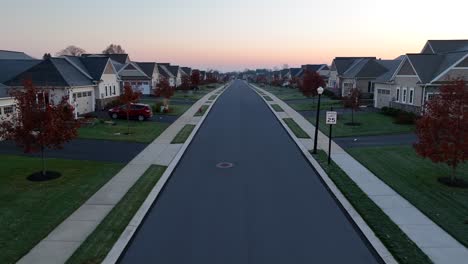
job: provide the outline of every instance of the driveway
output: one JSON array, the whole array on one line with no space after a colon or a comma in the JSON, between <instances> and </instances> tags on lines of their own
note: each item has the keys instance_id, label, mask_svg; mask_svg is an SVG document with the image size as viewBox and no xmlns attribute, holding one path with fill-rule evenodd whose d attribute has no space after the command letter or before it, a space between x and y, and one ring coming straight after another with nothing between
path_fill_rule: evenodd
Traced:
<instances>
[{"instance_id":1,"label":"driveway","mask_svg":"<svg viewBox=\"0 0 468 264\"><path fill-rule=\"evenodd\" d=\"M257 264L312 263L382 263L375 253L326 188L315 171L263 101L243 81L236 81L219 99L184 155L170 179L120 259L120 263L179 263L228 264L253 263ZM230 162L235 166L226 170L215 166L221 162Z\"/></svg>"},{"instance_id":2,"label":"driveway","mask_svg":"<svg viewBox=\"0 0 468 264\"><path fill-rule=\"evenodd\" d=\"M65 144L63 149L59 150L46 150L46 157L51 158L56 158L80 160L88 160L105 162L128 163L145 148L147 144L127 142L83 139L76 139L66 144ZM22 155L40 157L40 153L30 154L26 154L11 141L0 141L0 154L15 155Z\"/></svg>"}]
</instances>

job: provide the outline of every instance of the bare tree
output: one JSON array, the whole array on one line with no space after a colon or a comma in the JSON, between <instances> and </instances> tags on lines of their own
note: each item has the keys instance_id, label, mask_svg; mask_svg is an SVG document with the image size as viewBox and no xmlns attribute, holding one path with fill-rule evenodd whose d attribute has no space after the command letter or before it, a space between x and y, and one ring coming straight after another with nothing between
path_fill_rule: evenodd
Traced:
<instances>
[{"instance_id":1,"label":"bare tree","mask_svg":"<svg viewBox=\"0 0 468 264\"><path fill-rule=\"evenodd\" d=\"M126 53L124 49L119 45L113 44L111 44L101 53L106 54L124 54Z\"/></svg>"},{"instance_id":2,"label":"bare tree","mask_svg":"<svg viewBox=\"0 0 468 264\"><path fill-rule=\"evenodd\" d=\"M283 64L282 67L282 69L289 69L289 65L287 64Z\"/></svg>"},{"instance_id":3,"label":"bare tree","mask_svg":"<svg viewBox=\"0 0 468 264\"><path fill-rule=\"evenodd\" d=\"M56 53L56 56L80 56L85 53L87 52L83 49L73 45L71 45Z\"/></svg>"}]
</instances>

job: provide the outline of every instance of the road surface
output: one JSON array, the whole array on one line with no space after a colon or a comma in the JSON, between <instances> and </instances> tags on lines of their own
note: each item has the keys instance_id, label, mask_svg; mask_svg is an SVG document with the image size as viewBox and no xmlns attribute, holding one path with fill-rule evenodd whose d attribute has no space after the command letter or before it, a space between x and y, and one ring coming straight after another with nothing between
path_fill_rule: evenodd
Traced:
<instances>
[{"instance_id":1,"label":"road surface","mask_svg":"<svg viewBox=\"0 0 468 264\"><path fill-rule=\"evenodd\" d=\"M260 264L289 263L293 264L312 263L381 263L374 252L367 244L328 191L300 151L261 99L243 81L236 81L220 98L210 113L171 177L165 188L121 257L120 263L163 263L238 264L249 263ZM221 162L231 162L235 166L229 169L219 169L216 165Z\"/></svg>"}]
</instances>

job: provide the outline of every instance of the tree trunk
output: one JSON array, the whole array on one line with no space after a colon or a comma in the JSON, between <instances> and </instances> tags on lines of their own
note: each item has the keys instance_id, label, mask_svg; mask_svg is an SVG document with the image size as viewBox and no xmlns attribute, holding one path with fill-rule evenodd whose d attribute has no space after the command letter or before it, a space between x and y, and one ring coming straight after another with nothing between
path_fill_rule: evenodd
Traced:
<instances>
[{"instance_id":1,"label":"tree trunk","mask_svg":"<svg viewBox=\"0 0 468 264\"><path fill-rule=\"evenodd\" d=\"M42 175L45 176L46 176L46 170L45 155L44 146L41 146L41 150L42 166Z\"/></svg>"}]
</instances>

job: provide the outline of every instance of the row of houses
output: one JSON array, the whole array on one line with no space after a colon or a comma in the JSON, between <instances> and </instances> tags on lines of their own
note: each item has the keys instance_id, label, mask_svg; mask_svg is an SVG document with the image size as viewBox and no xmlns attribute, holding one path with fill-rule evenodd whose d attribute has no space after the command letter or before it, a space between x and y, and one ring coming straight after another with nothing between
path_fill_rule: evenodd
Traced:
<instances>
[{"instance_id":1,"label":"row of houses","mask_svg":"<svg viewBox=\"0 0 468 264\"><path fill-rule=\"evenodd\" d=\"M181 86L184 78L190 78L194 70L188 67L183 67L167 63L145 62L136 62L131 60L128 54L84 54L80 56L68 56L54 57L43 60L38 60L31 57L22 52L6 51L0 51L0 117L4 118L14 111L14 101L9 95L9 90L13 88L22 88L24 80L31 80L36 87L44 88L46 93L44 98L53 101L68 95L70 103L75 106L75 112L76 116L103 109L109 103L117 99L120 95L123 87L128 85L146 95L151 95L161 80L165 78L173 88ZM209 72L198 70L201 81L219 78L219 73L213 71Z\"/></svg>"},{"instance_id":2,"label":"row of houses","mask_svg":"<svg viewBox=\"0 0 468 264\"><path fill-rule=\"evenodd\" d=\"M285 69L278 71L272 71L260 70L244 73L243 79L252 79L261 78L270 81L281 80L283 85L288 85L296 79L300 79L306 69L317 72L323 77L327 84L327 89L333 91L336 95L347 96L352 88L358 89L364 98L373 99L375 108L390 107L416 113L420 113L425 102L438 93L438 88L451 80L459 78L468 80L468 40L428 40L420 53L410 53L402 55L392 60L385 60L374 57L335 57L330 67L324 64L312 65L304 65L300 68Z\"/></svg>"}]
</instances>

